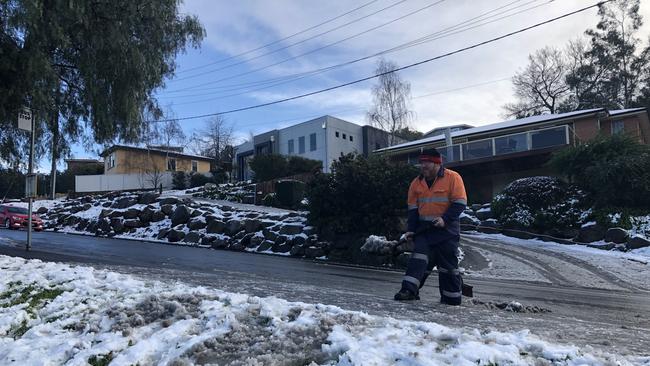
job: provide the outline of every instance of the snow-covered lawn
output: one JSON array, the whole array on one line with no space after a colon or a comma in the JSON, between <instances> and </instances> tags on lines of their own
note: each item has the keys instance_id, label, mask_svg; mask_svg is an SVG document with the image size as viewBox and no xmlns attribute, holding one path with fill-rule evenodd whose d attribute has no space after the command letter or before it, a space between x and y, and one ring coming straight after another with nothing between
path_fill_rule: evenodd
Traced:
<instances>
[{"instance_id":1,"label":"snow-covered lawn","mask_svg":"<svg viewBox=\"0 0 650 366\"><path fill-rule=\"evenodd\" d=\"M261 298L175 283L148 282L126 275L85 267L0 256L0 265L3 275L0 279L0 364L31 365L96 365L112 359L111 365L178 365L201 364L276 365L294 364L355 365L529 365L650 365L650 357L634 357L601 353L596 349L557 344L542 340L525 330L512 333L485 332L469 329L453 329L433 323L404 321L347 311L332 306L290 302L276 298Z\"/></svg>"}]
</instances>

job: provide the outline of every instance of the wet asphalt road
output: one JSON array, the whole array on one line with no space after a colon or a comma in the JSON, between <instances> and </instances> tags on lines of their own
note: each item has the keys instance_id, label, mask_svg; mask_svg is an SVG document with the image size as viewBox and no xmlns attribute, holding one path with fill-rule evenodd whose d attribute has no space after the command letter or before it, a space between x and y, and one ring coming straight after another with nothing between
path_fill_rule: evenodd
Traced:
<instances>
[{"instance_id":1,"label":"wet asphalt road","mask_svg":"<svg viewBox=\"0 0 650 366\"><path fill-rule=\"evenodd\" d=\"M150 279L166 281L177 281L259 296L275 296L292 301L336 305L346 309L413 320L433 321L449 326L478 328L482 330L514 331L526 328L550 341L592 346L616 353L646 354L650 348L650 293L630 286L619 290L609 290L524 281L466 278L475 288L475 298L482 303L465 302L462 307L448 307L437 303L437 279L433 275L423 290L423 300L415 303L399 303L392 301L392 296L400 285L402 272L338 265L316 261L276 256L217 250L126 240L90 237L47 232L33 234L33 250L27 253L24 248L26 233L21 231L0 230L0 254L12 256L85 265L133 274ZM529 312L519 313L506 312L483 304L514 301L551 311L542 313Z\"/></svg>"}]
</instances>

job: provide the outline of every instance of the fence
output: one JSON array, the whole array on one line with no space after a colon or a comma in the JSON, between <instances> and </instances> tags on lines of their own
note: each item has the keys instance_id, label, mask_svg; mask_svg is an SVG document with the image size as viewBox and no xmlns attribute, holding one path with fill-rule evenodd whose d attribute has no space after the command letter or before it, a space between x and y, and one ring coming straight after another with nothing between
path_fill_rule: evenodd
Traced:
<instances>
[{"instance_id":1,"label":"fence","mask_svg":"<svg viewBox=\"0 0 650 366\"><path fill-rule=\"evenodd\" d=\"M307 183L313 179L314 175L313 173L303 173L301 174L295 175L271 180L263 182L256 183L256 193L259 197L258 198L259 201L261 199L269 193L275 193L275 182L282 180L297 180L302 182Z\"/></svg>"},{"instance_id":2,"label":"fence","mask_svg":"<svg viewBox=\"0 0 650 366\"><path fill-rule=\"evenodd\" d=\"M93 175L85 175L75 176L75 192L92 192L115 191L141 189L149 189L158 188L162 183L163 189L172 189L172 172L163 172L154 176L150 174L115 174Z\"/></svg>"}]
</instances>

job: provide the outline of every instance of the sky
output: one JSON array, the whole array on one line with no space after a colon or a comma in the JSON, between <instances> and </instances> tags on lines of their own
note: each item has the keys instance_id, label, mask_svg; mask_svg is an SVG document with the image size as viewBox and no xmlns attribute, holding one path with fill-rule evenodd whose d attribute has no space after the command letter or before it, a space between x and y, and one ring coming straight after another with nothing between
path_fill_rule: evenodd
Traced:
<instances>
[{"instance_id":1,"label":"sky","mask_svg":"<svg viewBox=\"0 0 650 366\"><path fill-rule=\"evenodd\" d=\"M330 1L322 2L291 0L260 1L187 0L180 6L183 13L197 15L207 34L198 50L190 48L177 56L177 72L156 95L161 105L177 118L222 112L270 102L334 86L373 75L379 57L368 57L429 35L426 41L385 54L384 58L401 67L469 46L596 3L592 0L389 0ZM462 123L478 126L503 121L503 104L514 101L510 77L526 66L528 55L545 46L565 47L568 41L584 36L584 30L595 27L598 20L596 7L584 12L499 41L401 71L399 76L411 85L411 106L416 115L411 127L424 132L440 126ZM365 113L372 104L371 89L375 79L293 101L225 115L240 142L250 135L302 122L324 115L331 115L362 125L367 123ZM187 136L203 127L206 117L180 121ZM296 74L317 70L365 57L368 59L294 80ZM641 13L650 24L650 1L642 1ZM79 146L73 149L75 157L94 157ZM646 42L650 33L650 25L646 23L639 34Z\"/></svg>"}]
</instances>

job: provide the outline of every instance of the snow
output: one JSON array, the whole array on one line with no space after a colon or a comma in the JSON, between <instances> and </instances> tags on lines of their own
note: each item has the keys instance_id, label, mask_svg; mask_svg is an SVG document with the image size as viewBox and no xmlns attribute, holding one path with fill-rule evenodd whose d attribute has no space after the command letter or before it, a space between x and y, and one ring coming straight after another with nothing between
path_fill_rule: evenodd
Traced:
<instances>
[{"instance_id":1,"label":"snow","mask_svg":"<svg viewBox=\"0 0 650 366\"><path fill-rule=\"evenodd\" d=\"M387 254L391 253L394 247L398 245L397 241L389 241L385 236L381 236L371 235L365 240L364 245L360 248L361 252L380 254Z\"/></svg>"},{"instance_id":2,"label":"snow","mask_svg":"<svg viewBox=\"0 0 650 366\"><path fill-rule=\"evenodd\" d=\"M0 256L0 267L3 271L0 286L0 363L22 365L86 365L90 359L112 358L111 365L151 364L230 364L264 365L271 364L352 365L485 365L490 364L533 365L650 365L650 357L608 354L588 346L583 348L546 341L524 329L511 332L482 332L469 328L451 328L432 322L406 321L343 310L333 306L292 302L273 297L261 298L202 287L193 287L180 283L146 281L127 275L85 267ZM34 300L45 289L61 291L43 301Z\"/></svg>"}]
</instances>

